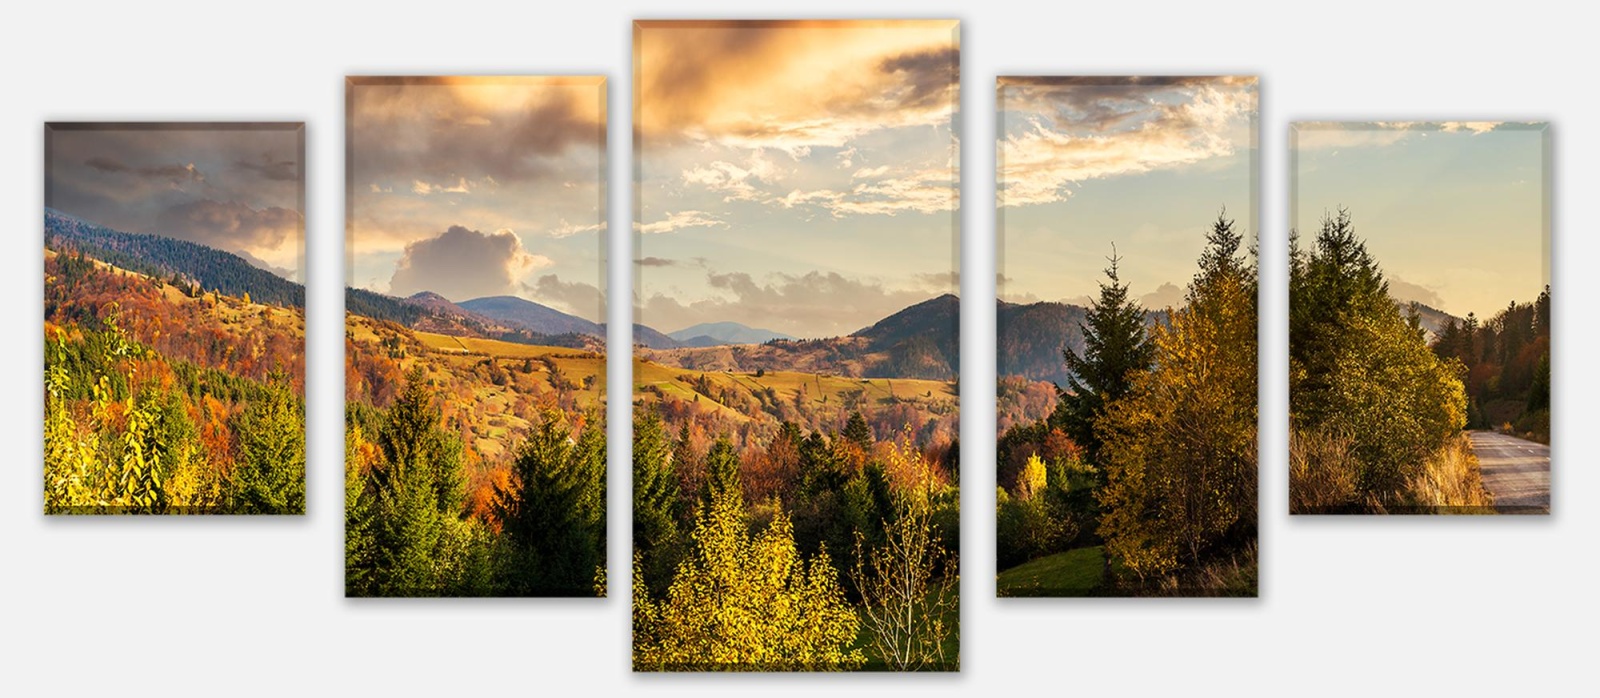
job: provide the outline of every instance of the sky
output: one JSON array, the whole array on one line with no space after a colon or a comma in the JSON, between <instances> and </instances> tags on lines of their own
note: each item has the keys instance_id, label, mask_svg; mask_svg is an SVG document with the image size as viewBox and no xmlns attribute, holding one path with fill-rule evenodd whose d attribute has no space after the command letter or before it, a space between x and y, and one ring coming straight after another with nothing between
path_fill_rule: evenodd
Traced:
<instances>
[{"instance_id":1,"label":"sky","mask_svg":"<svg viewBox=\"0 0 1600 698\"><path fill-rule=\"evenodd\" d=\"M46 205L78 218L124 232L152 234L191 241L236 254L259 267L300 282L304 252L303 181L303 126L299 124L216 124L148 123L144 124L50 124L47 130Z\"/></svg>"},{"instance_id":2,"label":"sky","mask_svg":"<svg viewBox=\"0 0 1600 698\"><path fill-rule=\"evenodd\" d=\"M667 333L703 322L730 321L800 337L829 337L852 333L911 305L959 289L958 23L952 20L812 22L638 22L635 31L636 302L638 321Z\"/></svg>"},{"instance_id":3,"label":"sky","mask_svg":"<svg viewBox=\"0 0 1600 698\"><path fill-rule=\"evenodd\" d=\"M1117 271L1132 297L1149 309L1180 307L1205 241L1204 233L1223 211L1251 241L1255 235L1257 80L1253 77L1002 77L998 79L997 289L1002 300L1020 303L1048 301L1086 305L1097 296L1113 251L1121 258Z\"/></svg>"},{"instance_id":4,"label":"sky","mask_svg":"<svg viewBox=\"0 0 1600 698\"><path fill-rule=\"evenodd\" d=\"M594 322L604 322L605 161L606 95L603 77L498 77L350 78L347 106L348 284L402 297L429 290L455 302L490 296L518 296Z\"/></svg>"},{"instance_id":5,"label":"sky","mask_svg":"<svg viewBox=\"0 0 1600 698\"><path fill-rule=\"evenodd\" d=\"M1347 208L1356 232L1385 273L1392 295L1402 301L1418 301L1462 318L1472 312L1485 319L1513 302L1533 302L1549 280L1549 239L1545 150L1548 132L1544 124L1493 122L1386 122L1364 123L1310 122L1293 124L1291 138L1294 160L1293 226L1310 242L1325 214Z\"/></svg>"}]
</instances>

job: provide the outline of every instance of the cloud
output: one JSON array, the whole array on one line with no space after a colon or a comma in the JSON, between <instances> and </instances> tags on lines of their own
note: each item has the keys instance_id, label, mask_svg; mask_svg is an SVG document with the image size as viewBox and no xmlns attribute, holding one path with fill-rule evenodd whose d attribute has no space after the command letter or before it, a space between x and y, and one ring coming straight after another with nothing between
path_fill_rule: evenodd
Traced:
<instances>
[{"instance_id":1,"label":"cloud","mask_svg":"<svg viewBox=\"0 0 1600 698\"><path fill-rule=\"evenodd\" d=\"M676 212L667 211L667 217L662 220L643 224L635 223L635 231L644 234L659 234L668 233L687 228L710 227L728 227L727 223L703 211L689 210Z\"/></svg>"},{"instance_id":2,"label":"cloud","mask_svg":"<svg viewBox=\"0 0 1600 698\"><path fill-rule=\"evenodd\" d=\"M822 189L810 191L794 190L783 196L770 201L784 208L794 208L798 206L813 206L823 208L836 218L851 215L895 215L901 213L947 213L958 208L959 190L954 171L949 169L926 169L905 172L878 180L859 182L847 190Z\"/></svg>"},{"instance_id":3,"label":"cloud","mask_svg":"<svg viewBox=\"0 0 1600 698\"><path fill-rule=\"evenodd\" d=\"M661 267L676 266L680 263L676 260L651 256L633 260L636 265L644 267Z\"/></svg>"},{"instance_id":4,"label":"cloud","mask_svg":"<svg viewBox=\"0 0 1600 698\"><path fill-rule=\"evenodd\" d=\"M455 184L433 184L419 180L413 180L411 191L415 194L423 196L438 194L469 194L472 187L465 178L458 178Z\"/></svg>"},{"instance_id":5,"label":"cloud","mask_svg":"<svg viewBox=\"0 0 1600 698\"><path fill-rule=\"evenodd\" d=\"M549 237L561 239L581 234L603 232L607 226L602 222L586 225L573 225L563 218L556 227L549 229L546 233Z\"/></svg>"},{"instance_id":6,"label":"cloud","mask_svg":"<svg viewBox=\"0 0 1600 698\"><path fill-rule=\"evenodd\" d=\"M590 283L562 281L557 275L548 274L539 277L534 284L526 288L537 301L568 313L579 316L594 322L605 322L605 296L598 287Z\"/></svg>"},{"instance_id":7,"label":"cloud","mask_svg":"<svg viewBox=\"0 0 1600 698\"><path fill-rule=\"evenodd\" d=\"M193 163L183 164L168 164L144 166L131 166L111 157L97 156L87 159L84 164L98 171L113 174L128 174L145 178L165 180L176 186L191 182L200 183L205 181L205 177Z\"/></svg>"},{"instance_id":8,"label":"cloud","mask_svg":"<svg viewBox=\"0 0 1600 698\"><path fill-rule=\"evenodd\" d=\"M1190 165L1252 147L1248 127L1256 113L1256 80L1252 77L1119 79L1115 78L1044 80L1003 78L1000 84L1003 119L1018 123L1000 139L998 203L1003 206L1024 206L1062 201L1071 196L1071 186L1090 180L1138 174Z\"/></svg>"},{"instance_id":9,"label":"cloud","mask_svg":"<svg viewBox=\"0 0 1600 698\"><path fill-rule=\"evenodd\" d=\"M871 168L861 168L852 174L852 178L856 179L880 177L889 171L888 166L880 166Z\"/></svg>"},{"instance_id":10,"label":"cloud","mask_svg":"<svg viewBox=\"0 0 1600 698\"><path fill-rule=\"evenodd\" d=\"M235 252L243 250L259 251L279 248L292 239L298 239L302 228L302 218L299 212L279 207L256 208L242 202L201 199L175 205L161 211L156 218L156 233Z\"/></svg>"},{"instance_id":11,"label":"cloud","mask_svg":"<svg viewBox=\"0 0 1600 698\"><path fill-rule=\"evenodd\" d=\"M1178 308L1184 306L1184 290L1172 282L1164 282L1155 291L1145 294L1140 298L1139 303L1147 310L1159 310L1169 308Z\"/></svg>"},{"instance_id":12,"label":"cloud","mask_svg":"<svg viewBox=\"0 0 1600 698\"><path fill-rule=\"evenodd\" d=\"M519 237L509 229L487 234L455 224L437 236L408 243L401 258L397 261L390 282L390 293L400 296L409 296L421 291L432 291L454 301L514 293L522 288L521 279L527 272L552 265L551 259L525 250Z\"/></svg>"},{"instance_id":13,"label":"cloud","mask_svg":"<svg viewBox=\"0 0 1600 698\"><path fill-rule=\"evenodd\" d=\"M779 179L779 172L771 162L757 152L751 156L749 163L744 167L725 161L716 161L703 165L699 165L683 171L682 178L685 183L699 185L712 192L724 194L724 202L743 200L755 200L759 197L755 183L773 183Z\"/></svg>"},{"instance_id":14,"label":"cloud","mask_svg":"<svg viewBox=\"0 0 1600 698\"><path fill-rule=\"evenodd\" d=\"M1442 297L1433 289L1403 280L1391 273L1385 275L1388 282L1389 292L1392 297L1402 303L1417 302L1440 310L1444 304Z\"/></svg>"},{"instance_id":15,"label":"cloud","mask_svg":"<svg viewBox=\"0 0 1600 698\"><path fill-rule=\"evenodd\" d=\"M1293 124L1293 147L1298 150L1325 150L1390 146L1415 136L1425 136L1430 132L1453 133L1466 133L1474 136L1493 131L1505 126L1507 122L1461 121L1379 121L1375 122L1298 122Z\"/></svg>"},{"instance_id":16,"label":"cloud","mask_svg":"<svg viewBox=\"0 0 1600 698\"><path fill-rule=\"evenodd\" d=\"M907 307L930 298L929 291L891 288L875 281L845 277L835 272L811 272L803 274L774 273L759 281L749 274L740 272L720 273L712 271L707 274L706 283L719 295L686 303L673 296L657 293L640 304L642 321L660 330L669 331L704 322L732 321L754 326L762 326L799 337L823 337L849 334Z\"/></svg>"},{"instance_id":17,"label":"cloud","mask_svg":"<svg viewBox=\"0 0 1600 698\"><path fill-rule=\"evenodd\" d=\"M573 162L597 174L604 141L604 92L597 78L442 77L438 78L356 78L350 89L352 173L357 183L389 186L392 179L421 181L431 186L465 179L474 183L488 176L501 183L550 179L572 168Z\"/></svg>"},{"instance_id":18,"label":"cloud","mask_svg":"<svg viewBox=\"0 0 1600 698\"><path fill-rule=\"evenodd\" d=\"M647 143L716 142L750 148L771 148L802 158L812 147L843 147L862 134L900 126L949 124L954 116L958 62L956 27L954 21L900 21L892 22L764 22L708 23L643 22L634 37L639 94L638 127Z\"/></svg>"}]
</instances>

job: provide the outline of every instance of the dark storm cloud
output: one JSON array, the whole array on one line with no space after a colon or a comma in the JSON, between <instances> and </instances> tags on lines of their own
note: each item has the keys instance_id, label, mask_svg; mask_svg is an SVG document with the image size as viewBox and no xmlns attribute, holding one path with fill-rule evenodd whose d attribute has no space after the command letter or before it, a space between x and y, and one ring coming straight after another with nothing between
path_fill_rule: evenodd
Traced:
<instances>
[{"instance_id":1,"label":"dark storm cloud","mask_svg":"<svg viewBox=\"0 0 1600 698\"><path fill-rule=\"evenodd\" d=\"M167 180L176 184L186 182L203 182L206 177L192 164L169 164L134 167L107 156L96 156L86 160L83 164L101 172L117 174L129 174L141 177Z\"/></svg>"},{"instance_id":2,"label":"dark storm cloud","mask_svg":"<svg viewBox=\"0 0 1600 698\"><path fill-rule=\"evenodd\" d=\"M508 229L486 234L456 224L437 236L408 243L390 281L390 293L399 296L409 296L421 291L432 291L455 302L479 297L514 294L522 288L521 278L528 272L551 264L548 258L527 252L516 234Z\"/></svg>"},{"instance_id":3,"label":"dark storm cloud","mask_svg":"<svg viewBox=\"0 0 1600 698\"><path fill-rule=\"evenodd\" d=\"M604 131L593 85L553 85L532 89L509 78L503 81L464 78L406 79L354 83L351 114L358 183L364 186L381 179L402 182L492 178L502 184L562 175L570 166L565 157L579 149L583 158L594 159L604 140Z\"/></svg>"},{"instance_id":4,"label":"dark storm cloud","mask_svg":"<svg viewBox=\"0 0 1600 698\"><path fill-rule=\"evenodd\" d=\"M265 154L257 161L238 160L234 162L234 167L240 170L251 172L265 179L275 181L299 181L301 172L298 162L294 160L275 160L269 154Z\"/></svg>"},{"instance_id":5,"label":"dark storm cloud","mask_svg":"<svg viewBox=\"0 0 1600 698\"><path fill-rule=\"evenodd\" d=\"M894 76L904 88L895 98L899 108L927 108L941 105L950 105L955 95L955 86L959 78L959 49L953 45L931 49L901 54L883 61L880 65L881 72Z\"/></svg>"},{"instance_id":6,"label":"dark storm cloud","mask_svg":"<svg viewBox=\"0 0 1600 698\"><path fill-rule=\"evenodd\" d=\"M302 248L301 181L298 171L284 171L283 163L297 163L303 155L299 124L144 123L130 124L51 124L47 131L47 205L64 212L118 230L184 239L245 256L276 272L298 273ZM256 171L237 166L237 162L261 165Z\"/></svg>"},{"instance_id":7,"label":"dark storm cloud","mask_svg":"<svg viewBox=\"0 0 1600 698\"><path fill-rule=\"evenodd\" d=\"M278 247L291 237L299 234L302 221L299 212L279 207L256 208L238 201L218 201L207 198L176 205L161 211L156 218L157 234L188 240L224 250Z\"/></svg>"}]
</instances>

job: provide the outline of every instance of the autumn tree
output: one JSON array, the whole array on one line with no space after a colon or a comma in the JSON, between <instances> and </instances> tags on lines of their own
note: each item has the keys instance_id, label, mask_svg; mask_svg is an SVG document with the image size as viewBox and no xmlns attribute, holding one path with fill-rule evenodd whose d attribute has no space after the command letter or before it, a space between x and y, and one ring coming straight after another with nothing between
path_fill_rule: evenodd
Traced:
<instances>
[{"instance_id":1,"label":"autumn tree","mask_svg":"<svg viewBox=\"0 0 1600 698\"><path fill-rule=\"evenodd\" d=\"M936 481L932 466L914 447L908 432L897 442L889 444L887 457L891 469L914 472L914 485L898 493L894 519L881 521L882 543L869 548L866 535L857 530L852 579L861 598L860 618L874 651L894 671L955 668L958 658L947 653L946 642L956 631L959 597L956 558L940 544L933 519Z\"/></svg>"},{"instance_id":2,"label":"autumn tree","mask_svg":"<svg viewBox=\"0 0 1600 698\"><path fill-rule=\"evenodd\" d=\"M1243 235L1234 229L1234 222L1220 214L1209 231L1197 274L1188 286L1185 306L1172 312L1169 323L1152 328L1153 359L1151 370L1135 374L1127 396L1110 404L1098 424L1105 440L1102 453L1108 481L1098 496L1103 510L1100 530L1109 553L1141 577L1166 573L1182 564L1198 562L1206 551L1234 530L1255 535L1257 386L1256 355L1256 283L1254 267L1238 255Z\"/></svg>"},{"instance_id":3,"label":"autumn tree","mask_svg":"<svg viewBox=\"0 0 1600 698\"><path fill-rule=\"evenodd\" d=\"M1084 344L1082 356L1070 348L1063 349L1063 357L1070 374L1066 386L1058 389L1059 401L1049 423L1062 427L1070 437L1086 449L1091 460L1097 460L1101 439L1094 422L1104 411L1105 406L1128 392L1134 374L1147 368L1151 361L1152 348L1146 337L1144 309L1129 297L1129 286L1118 279L1119 258L1113 250L1109 266L1105 271L1108 281L1100 283L1100 294L1087 313L1082 329Z\"/></svg>"},{"instance_id":4,"label":"autumn tree","mask_svg":"<svg viewBox=\"0 0 1600 698\"><path fill-rule=\"evenodd\" d=\"M1402 315L1398 305L1388 296L1386 280L1356 233L1348 211L1343 209L1323 220L1312 250L1303 253L1296 241L1291 252L1290 305L1290 407L1292 428L1304 432L1308 443L1323 440L1349 442L1357 469L1355 499L1391 500L1429 455L1466 424L1468 407L1462 377L1467 369L1457 357L1443 360L1427 347L1421 327ZM1480 329L1474 321L1460 329L1463 344L1470 344ZM1356 501L1323 503L1328 507L1356 505Z\"/></svg>"},{"instance_id":5,"label":"autumn tree","mask_svg":"<svg viewBox=\"0 0 1600 698\"><path fill-rule=\"evenodd\" d=\"M635 563L633 614L633 662L636 670L747 671L784 670L848 670L860 667L866 659L860 650L853 647L861 622L846 600L836 572L824 550L807 561L797 551L789 518L780 508L767 528L756 534L747 528L742 498L729 489L716 489L696 520L689 557L680 565L664 597L651 594Z\"/></svg>"}]
</instances>

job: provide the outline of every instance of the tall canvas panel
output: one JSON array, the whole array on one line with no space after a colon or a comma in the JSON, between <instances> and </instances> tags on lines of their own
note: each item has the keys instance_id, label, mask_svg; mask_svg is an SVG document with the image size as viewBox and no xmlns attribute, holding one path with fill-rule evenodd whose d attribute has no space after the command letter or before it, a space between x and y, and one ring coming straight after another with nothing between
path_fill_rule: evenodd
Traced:
<instances>
[{"instance_id":1,"label":"tall canvas panel","mask_svg":"<svg viewBox=\"0 0 1600 698\"><path fill-rule=\"evenodd\" d=\"M354 77L347 80L346 181L348 255L346 302L345 580L347 596L603 596L605 592L605 371L606 91L601 77Z\"/></svg>"},{"instance_id":2,"label":"tall canvas panel","mask_svg":"<svg viewBox=\"0 0 1600 698\"><path fill-rule=\"evenodd\" d=\"M635 217L633 663L641 671L955 670L959 663L958 293L959 37L955 21L648 21L634 24Z\"/></svg>"},{"instance_id":3,"label":"tall canvas panel","mask_svg":"<svg viewBox=\"0 0 1600 698\"><path fill-rule=\"evenodd\" d=\"M46 125L44 240L44 510L50 514L304 514L305 505L304 125L299 123L54 123Z\"/></svg>"},{"instance_id":4,"label":"tall canvas panel","mask_svg":"<svg viewBox=\"0 0 1600 698\"><path fill-rule=\"evenodd\" d=\"M1003 596L1255 596L1257 592L1257 79L1237 76L1185 77L1001 77L998 82L997 289L998 430L997 473L997 593Z\"/></svg>"},{"instance_id":5,"label":"tall canvas panel","mask_svg":"<svg viewBox=\"0 0 1600 698\"><path fill-rule=\"evenodd\" d=\"M1545 123L1482 121L1411 121L1403 122L1295 122L1290 135L1292 167L1289 346L1290 506L1294 514L1548 514L1550 506L1551 328L1549 128Z\"/></svg>"}]
</instances>

